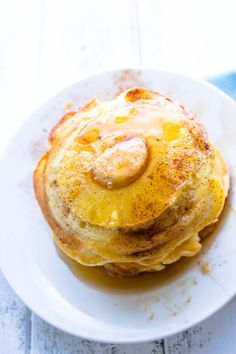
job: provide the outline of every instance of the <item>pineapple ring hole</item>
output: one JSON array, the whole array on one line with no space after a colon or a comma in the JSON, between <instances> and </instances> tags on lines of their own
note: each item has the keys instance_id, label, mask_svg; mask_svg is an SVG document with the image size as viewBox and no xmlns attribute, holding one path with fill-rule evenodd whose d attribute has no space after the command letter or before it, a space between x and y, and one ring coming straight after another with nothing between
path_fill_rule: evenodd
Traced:
<instances>
[{"instance_id":1,"label":"pineapple ring hole","mask_svg":"<svg viewBox=\"0 0 236 354\"><path fill-rule=\"evenodd\" d=\"M131 137L118 143L111 147L106 149L102 154L95 159L93 170L93 175L94 181L106 188L109 189L124 187L131 183L139 177L144 170L146 166L148 155L148 150L145 139L142 137Z\"/></svg>"}]
</instances>

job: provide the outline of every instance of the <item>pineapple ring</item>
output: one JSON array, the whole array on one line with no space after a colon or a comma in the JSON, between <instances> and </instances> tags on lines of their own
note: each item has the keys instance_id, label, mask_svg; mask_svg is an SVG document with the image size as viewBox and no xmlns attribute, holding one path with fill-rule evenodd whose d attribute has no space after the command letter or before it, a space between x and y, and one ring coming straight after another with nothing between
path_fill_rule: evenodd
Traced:
<instances>
[{"instance_id":1,"label":"pineapple ring","mask_svg":"<svg viewBox=\"0 0 236 354\"><path fill-rule=\"evenodd\" d=\"M157 93L141 89L132 89L113 101L100 103L94 100L84 109L64 123L64 131L67 131L66 126L72 120L70 130L64 138L60 133L61 125L54 132L54 142L49 157L46 173L48 177L47 191L50 207L56 215L57 208L54 202L61 197L72 214L84 222L103 227L129 227L146 224L159 216L171 205L175 202L191 178L193 172L204 168L209 169L212 162L213 150L209 144L201 125L199 125L194 116L186 112L183 108ZM127 146L133 141L137 151L133 151L137 165L131 164L128 152L123 162L127 162L127 166L119 170L118 166L122 159L114 152L115 147ZM113 163L108 163L108 154Z\"/></svg>"}]
</instances>

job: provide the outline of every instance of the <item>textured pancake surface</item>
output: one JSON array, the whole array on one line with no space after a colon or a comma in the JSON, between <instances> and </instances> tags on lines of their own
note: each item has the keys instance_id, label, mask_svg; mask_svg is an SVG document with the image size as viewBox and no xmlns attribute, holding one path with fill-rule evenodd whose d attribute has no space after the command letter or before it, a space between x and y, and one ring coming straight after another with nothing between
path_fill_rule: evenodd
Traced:
<instances>
[{"instance_id":1,"label":"textured pancake surface","mask_svg":"<svg viewBox=\"0 0 236 354\"><path fill-rule=\"evenodd\" d=\"M153 91L142 88L133 88L123 93L114 100L100 103L96 98L79 110L66 114L52 130L49 137L50 148L40 160L34 172L34 186L37 199L46 218L52 229L57 244L68 256L85 265L104 265L109 272L122 276L134 275L146 271L160 270L184 256L190 257L198 253L201 248L199 232L209 225L216 222L223 208L229 187L228 168L221 154L209 141L205 129L199 122L196 116L169 98Z\"/></svg>"}]
</instances>

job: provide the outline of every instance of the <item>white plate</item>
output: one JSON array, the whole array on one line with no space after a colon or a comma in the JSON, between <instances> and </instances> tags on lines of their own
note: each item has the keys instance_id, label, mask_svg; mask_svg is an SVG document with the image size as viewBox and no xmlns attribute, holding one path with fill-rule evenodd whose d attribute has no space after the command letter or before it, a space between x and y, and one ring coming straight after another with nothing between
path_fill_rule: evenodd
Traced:
<instances>
[{"instance_id":1,"label":"white plate","mask_svg":"<svg viewBox=\"0 0 236 354\"><path fill-rule=\"evenodd\" d=\"M9 146L1 162L0 190L1 200L1 232L0 243L1 269L13 289L30 308L48 322L70 333L93 340L124 343L145 341L164 337L185 329L208 317L225 304L236 292L235 272L236 266L236 214L235 186L236 170L236 106L233 100L210 84L171 73L147 69L109 72L85 79L66 89L53 98L34 114L19 131ZM118 291L94 285L81 274L76 274L59 256L52 238L50 229L44 219L34 197L32 186L32 172L38 159L47 147L47 136L49 131L63 114L64 105L71 99L74 107L78 107L95 96L102 100L112 98L121 90L133 86L142 86L157 90L174 98L198 114L208 130L211 140L219 146L230 166L231 180L231 192L221 225L200 254L167 282L159 281L157 275L152 278L153 287L143 286L145 281L151 282L149 278L140 279L140 286L143 290ZM202 274L200 264L208 261L211 269L208 274ZM138 279L131 285L136 287Z\"/></svg>"}]
</instances>

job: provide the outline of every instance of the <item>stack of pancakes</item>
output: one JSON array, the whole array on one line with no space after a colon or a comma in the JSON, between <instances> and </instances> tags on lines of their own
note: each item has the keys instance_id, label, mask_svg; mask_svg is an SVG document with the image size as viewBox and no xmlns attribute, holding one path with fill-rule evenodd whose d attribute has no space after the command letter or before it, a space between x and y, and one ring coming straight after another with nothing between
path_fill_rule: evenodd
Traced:
<instances>
[{"instance_id":1,"label":"stack of pancakes","mask_svg":"<svg viewBox=\"0 0 236 354\"><path fill-rule=\"evenodd\" d=\"M34 174L34 185L36 196L47 221L51 227L57 244L67 255L82 264L90 266L104 265L109 272L122 276L130 276L146 271L157 271L185 256L190 257L198 253L201 248L199 232L209 225L216 222L222 210L228 190L228 171L227 166L219 151L209 142L205 128L200 124L195 115L169 98L153 91L141 88L133 88L123 93L114 100L103 102L94 99L83 108L65 115L53 129L49 135L50 148L40 160Z\"/></svg>"}]
</instances>

